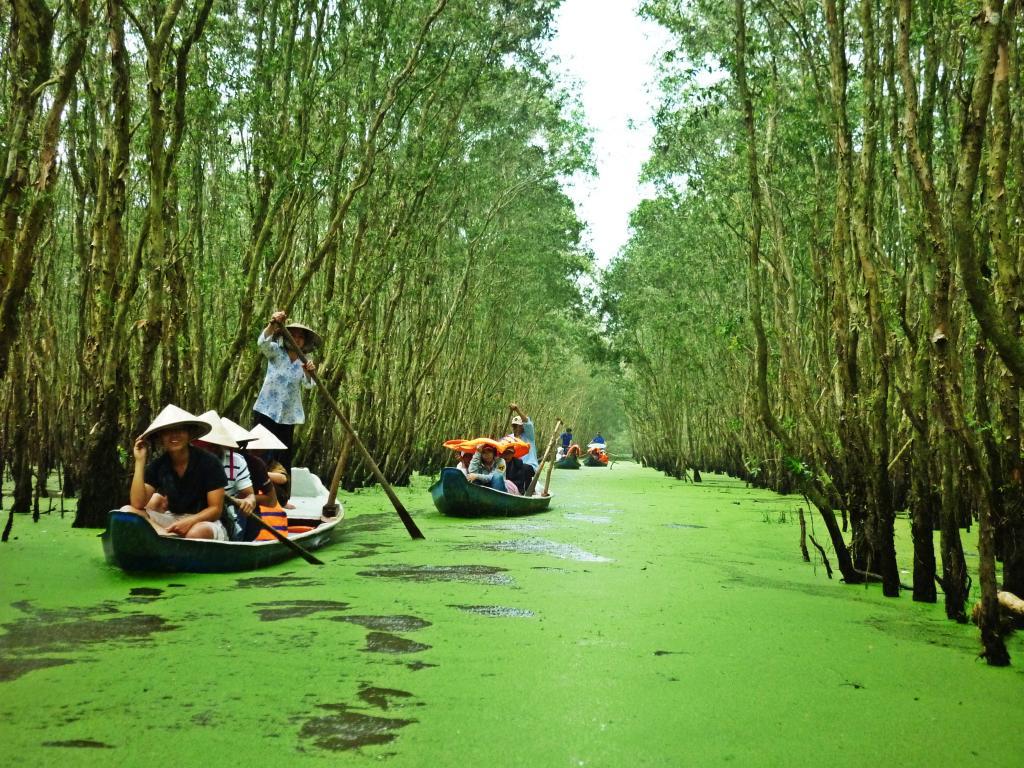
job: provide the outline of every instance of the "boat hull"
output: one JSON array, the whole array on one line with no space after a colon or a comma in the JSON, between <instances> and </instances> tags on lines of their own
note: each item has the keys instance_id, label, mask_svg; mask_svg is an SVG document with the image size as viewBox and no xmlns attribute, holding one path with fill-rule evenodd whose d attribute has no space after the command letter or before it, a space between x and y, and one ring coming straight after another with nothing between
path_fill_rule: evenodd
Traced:
<instances>
[{"instance_id":1,"label":"boat hull","mask_svg":"<svg viewBox=\"0 0 1024 768\"><path fill-rule=\"evenodd\" d=\"M584 458L583 465L589 467L607 467L608 465L598 460L593 458L589 454Z\"/></svg>"},{"instance_id":2,"label":"boat hull","mask_svg":"<svg viewBox=\"0 0 1024 768\"><path fill-rule=\"evenodd\" d=\"M554 469L578 469L581 467L579 460L576 456L567 456L554 462Z\"/></svg>"},{"instance_id":3,"label":"boat hull","mask_svg":"<svg viewBox=\"0 0 1024 768\"><path fill-rule=\"evenodd\" d=\"M224 542L159 535L149 522L137 514L113 510L108 515L108 527L101 536L105 556L109 563L130 572L179 572L216 573L254 570L278 563L296 556L295 552L277 540L262 542ZM326 522L319 521L289 520L295 524L310 524L316 526L313 530L288 537L308 551L319 549L331 543L343 515Z\"/></svg>"},{"instance_id":4,"label":"boat hull","mask_svg":"<svg viewBox=\"0 0 1024 768\"><path fill-rule=\"evenodd\" d=\"M528 515L546 511L552 497L533 497L517 496L470 483L459 469L450 467L442 469L440 478L431 486L430 491L435 506L442 514L459 517L498 517Z\"/></svg>"}]
</instances>

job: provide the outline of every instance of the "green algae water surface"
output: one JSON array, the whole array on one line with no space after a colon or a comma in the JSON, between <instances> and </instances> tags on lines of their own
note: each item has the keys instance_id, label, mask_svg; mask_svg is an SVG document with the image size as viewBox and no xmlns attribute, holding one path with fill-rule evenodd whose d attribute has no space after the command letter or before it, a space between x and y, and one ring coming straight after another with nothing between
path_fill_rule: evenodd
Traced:
<instances>
[{"instance_id":1,"label":"green algae water surface","mask_svg":"<svg viewBox=\"0 0 1024 768\"><path fill-rule=\"evenodd\" d=\"M1024 643L1018 636L1009 643L1015 666L997 671L977 660L977 629L946 622L940 606L884 599L877 588L851 587L827 579L822 568L800 562L794 512L799 503L714 475L692 486L627 463L610 468L554 472L550 512L528 518L468 520L441 517L430 505L426 477L399 492L428 538L412 542L380 491L345 496L347 519L337 543L319 552L323 568L296 560L264 571L231 575L130 576L105 565L96 532L70 529L70 518L17 519L14 540L0 549L0 753L6 766L293 766L297 765L486 766L928 765L1018 763L1024 745L1018 723L1024 683Z\"/></svg>"}]
</instances>

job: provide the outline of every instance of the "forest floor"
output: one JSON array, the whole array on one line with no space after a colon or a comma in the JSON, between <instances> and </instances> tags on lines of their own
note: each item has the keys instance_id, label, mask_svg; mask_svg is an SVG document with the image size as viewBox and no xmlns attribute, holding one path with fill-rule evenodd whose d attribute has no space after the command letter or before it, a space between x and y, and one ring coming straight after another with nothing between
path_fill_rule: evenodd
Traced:
<instances>
[{"instance_id":1,"label":"forest floor","mask_svg":"<svg viewBox=\"0 0 1024 768\"><path fill-rule=\"evenodd\" d=\"M4 766L295 766L325 764L409 766L821 766L1017 764L1024 753L1024 732L1018 727L1024 683L1024 636L1010 641L1014 667L993 670L978 659L978 629L946 621L941 607L882 597L878 587L847 586L800 559L796 510L800 502L710 474L701 485L682 483L633 464L617 463L612 468L554 472L551 511L531 518L479 520L444 518L431 507L426 477L399 491L427 538L412 542L379 490L345 495L346 520L340 540L320 552L323 568L297 560L259 572L233 575L128 575L105 565L96 532L70 529L71 516L16 517L13 540L0 548L0 752ZM898 522L901 567L910 570L909 523Z\"/></svg>"}]
</instances>

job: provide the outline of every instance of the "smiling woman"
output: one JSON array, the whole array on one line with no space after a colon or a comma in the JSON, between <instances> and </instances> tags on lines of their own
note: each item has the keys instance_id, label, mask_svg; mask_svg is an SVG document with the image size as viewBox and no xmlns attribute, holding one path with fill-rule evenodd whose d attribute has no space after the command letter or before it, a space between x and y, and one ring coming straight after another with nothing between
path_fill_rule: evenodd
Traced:
<instances>
[{"instance_id":1,"label":"smiling woman","mask_svg":"<svg viewBox=\"0 0 1024 768\"><path fill-rule=\"evenodd\" d=\"M219 460L210 453L190 445L190 441L209 433L210 425L174 405L167 405L145 432L136 439L133 447L134 469L130 494L131 504L122 511L132 511L146 518L162 534L226 541L228 537L220 518L224 501L225 474ZM158 442L164 453L147 464L150 440Z\"/></svg>"}]
</instances>

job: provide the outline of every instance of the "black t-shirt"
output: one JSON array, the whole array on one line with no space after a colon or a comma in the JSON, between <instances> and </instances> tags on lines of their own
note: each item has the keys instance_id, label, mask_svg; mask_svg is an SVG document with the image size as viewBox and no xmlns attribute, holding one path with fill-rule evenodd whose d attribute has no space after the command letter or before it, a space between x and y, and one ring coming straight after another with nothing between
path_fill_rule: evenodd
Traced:
<instances>
[{"instance_id":1,"label":"black t-shirt","mask_svg":"<svg viewBox=\"0 0 1024 768\"><path fill-rule=\"evenodd\" d=\"M211 491L225 488L227 481L220 459L205 450L190 446L188 463L184 474L180 478L172 467L170 454L163 454L149 463L145 469L144 481L162 495L166 496L168 501L168 511L175 514L194 514L207 507L207 494Z\"/></svg>"},{"instance_id":2,"label":"black t-shirt","mask_svg":"<svg viewBox=\"0 0 1024 768\"><path fill-rule=\"evenodd\" d=\"M531 466L526 464L519 458L506 459L506 478L515 484L521 494L525 493L527 488L536 471Z\"/></svg>"}]
</instances>

